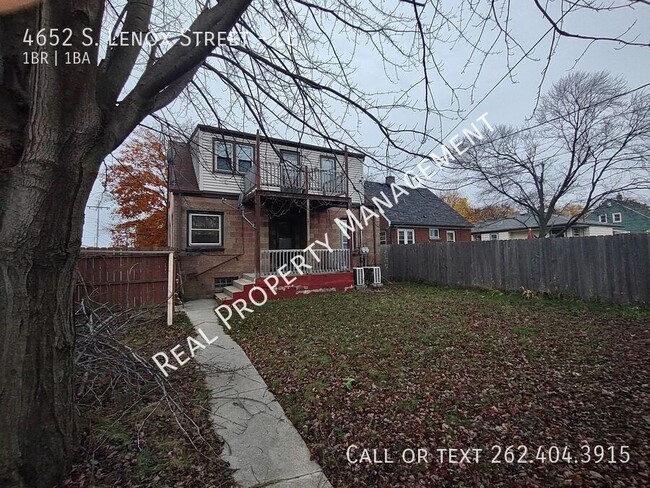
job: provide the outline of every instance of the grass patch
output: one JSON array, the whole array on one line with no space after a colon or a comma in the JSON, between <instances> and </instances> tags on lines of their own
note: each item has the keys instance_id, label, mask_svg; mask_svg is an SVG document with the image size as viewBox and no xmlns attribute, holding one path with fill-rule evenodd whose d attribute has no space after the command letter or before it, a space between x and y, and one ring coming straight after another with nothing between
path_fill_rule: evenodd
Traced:
<instances>
[{"instance_id":1,"label":"grass patch","mask_svg":"<svg viewBox=\"0 0 650 488\"><path fill-rule=\"evenodd\" d=\"M268 383L279 389L278 398L334 486L546 486L569 485L584 481L585 485L616 484L623 486L650 485L649 471L640 462L650 457L647 378L650 373L650 315L647 308L541 297L528 299L516 294L442 288L421 284L387 285L381 293L366 291L313 296L270 302L233 327L232 334L251 357ZM585 466L561 463L489 464L492 445L565 446L578 453L583 442L605 446L627 445L633 454L629 463L592 463ZM462 467L443 463L351 465L346 460L346 448L353 443L368 448L425 448L434 453L437 448L484 448L484 461Z\"/></svg>"}]
</instances>

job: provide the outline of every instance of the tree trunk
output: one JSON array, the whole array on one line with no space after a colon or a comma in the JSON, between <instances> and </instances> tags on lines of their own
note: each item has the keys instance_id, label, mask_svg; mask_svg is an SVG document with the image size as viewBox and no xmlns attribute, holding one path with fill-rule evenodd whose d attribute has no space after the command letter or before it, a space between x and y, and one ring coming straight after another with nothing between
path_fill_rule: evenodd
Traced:
<instances>
[{"instance_id":1,"label":"tree trunk","mask_svg":"<svg viewBox=\"0 0 650 488\"><path fill-rule=\"evenodd\" d=\"M75 424L73 355L74 333L72 302L77 258L80 248L85 205L96 173L84 174L82 168L90 166L81 162L77 154L81 138L72 136L63 150L43 159L42 153L53 147L46 138L39 138L34 150L35 158L24 160L23 171L13 171L8 181L0 185L0 205L5 206L1 213L0 256L0 436L0 487L52 487L69 469L78 444Z\"/></svg>"}]
</instances>

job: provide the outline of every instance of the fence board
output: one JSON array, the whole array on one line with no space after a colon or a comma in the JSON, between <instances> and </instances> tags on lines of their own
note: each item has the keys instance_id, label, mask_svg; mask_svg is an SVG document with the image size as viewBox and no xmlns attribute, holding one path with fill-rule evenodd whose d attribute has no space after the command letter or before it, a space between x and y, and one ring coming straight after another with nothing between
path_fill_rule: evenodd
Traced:
<instances>
[{"instance_id":1,"label":"fence board","mask_svg":"<svg viewBox=\"0 0 650 488\"><path fill-rule=\"evenodd\" d=\"M600 298L608 301L650 303L650 234L623 234L614 236L449 243L429 243L405 245L381 245L382 274L388 279L395 281L423 281L442 285L496 289L507 291L527 290L586 299Z\"/></svg>"},{"instance_id":2,"label":"fence board","mask_svg":"<svg viewBox=\"0 0 650 488\"><path fill-rule=\"evenodd\" d=\"M119 308L144 308L160 305L166 302L168 297L167 278L168 250L137 250L83 249L77 263L78 277L75 292L75 305L79 304L83 298L87 296L96 302Z\"/></svg>"}]
</instances>

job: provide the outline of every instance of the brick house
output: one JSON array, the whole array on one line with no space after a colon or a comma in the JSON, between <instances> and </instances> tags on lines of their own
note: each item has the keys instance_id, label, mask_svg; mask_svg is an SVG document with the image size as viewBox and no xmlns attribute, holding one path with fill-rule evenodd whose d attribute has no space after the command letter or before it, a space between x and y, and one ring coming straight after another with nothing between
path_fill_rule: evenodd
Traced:
<instances>
[{"instance_id":1,"label":"brick house","mask_svg":"<svg viewBox=\"0 0 650 488\"><path fill-rule=\"evenodd\" d=\"M364 231L356 232L349 240L335 223L335 218L345 218L347 210L358 216L363 197L364 156L346 151L200 125L198 125L187 144L172 143L169 157L168 244L178 252L179 293L186 299L214 296L223 303L229 302L297 255L305 256L312 267L291 289L282 290L286 296L322 290L338 290L353 287L352 267L361 264L373 265L378 262L379 222L373 221ZM326 233L332 251L316 247L319 259L311 259L303 249L315 240L323 240Z\"/></svg>"},{"instance_id":2,"label":"brick house","mask_svg":"<svg viewBox=\"0 0 650 488\"><path fill-rule=\"evenodd\" d=\"M385 209L385 217L380 218L380 234L379 239L381 244L404 244L428 242L447 242L470 241L472 225L463 217L428 189L424 188L408 189L409 194L400 197L397 205ZM366 202L370 202L373 196L381 200L382 190L386 196L391 194L391 184L395 183L394 177L388 176L384 183L366 181L364 185Z\"/></svg>"}]
</instances>

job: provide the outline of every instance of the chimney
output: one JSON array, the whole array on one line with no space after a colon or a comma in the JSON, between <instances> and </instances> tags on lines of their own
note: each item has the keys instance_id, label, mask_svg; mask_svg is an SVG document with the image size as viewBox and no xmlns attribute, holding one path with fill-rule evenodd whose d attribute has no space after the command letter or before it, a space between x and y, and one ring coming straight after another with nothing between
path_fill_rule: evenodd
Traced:
<instances>
[{"instance_id":1,"label":"chimney","mask_svg":"<svg viewBox=\"0 0 650 488\"><path fill-rule=\"evenodd\" d=\"M395 177L393 176L386 176L386 180L385 181L387 185L390 185L395 183Z\"/></svg>"},{"instance_id":2,"label":"chimney","mask_svg":"<svg viewBox=\"0 0 650 488\"><path fill-rule=\"evenodd\" d=\"M623 199L623 198L621 193L618 193L616 197L617 202L618 201L622 201Z\"/></svg>"}]
</instances>

